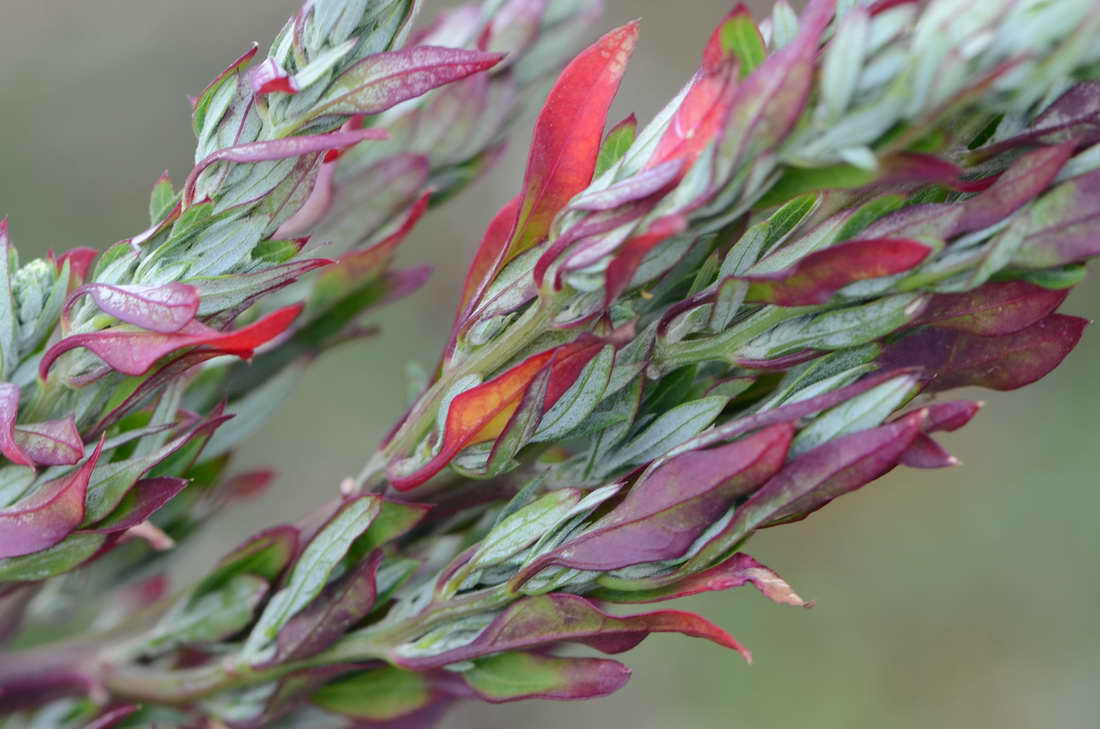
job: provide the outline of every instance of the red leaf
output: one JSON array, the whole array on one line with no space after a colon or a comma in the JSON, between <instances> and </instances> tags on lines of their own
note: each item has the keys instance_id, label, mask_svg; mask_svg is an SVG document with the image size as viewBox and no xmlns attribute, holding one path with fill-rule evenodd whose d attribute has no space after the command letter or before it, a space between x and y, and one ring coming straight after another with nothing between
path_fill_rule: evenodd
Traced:
<instances>
[{"instance_id":1,"label":"red leaf","mask_svg":"<svg viewBox=\"0 0 1100 729\"><path fill-rule=\"evenodd\" d=\"M638 24L634 22L613 30L576 57L563 71L536 121L525 177L523 199L510 241L493 267L496 272L513 258L544 240L554 217L572 197L588 186L594 172L608 112L618 88L637 37ZM536 274L536 283L541 286L541 278Z\"/></svg>"},{"instance_id":2,"label":"red leaf","mask_svg":"<svg viewBox=\"0 0 1100 729\"><path fill-rule=\"evenodd\" d=\"M143 375L160 358L179 349L200 346L224 354L234 355L246 359L251 358L255 348L277 337L288 329L303 307L298 303L273 312L253 324L232 332L220 332L194 320L177 333L169 334L113 328L95 332L73 335L59 341L47 351L40 362L39 373L42 378L47 377L51 366L60 355L74 348L83 347L92 351L116 371L130 375Z\"/></svg>"},{"instance_id":3,"label":"red leaf","mask_svg":"<svg viewBox=\"0 0 1100 729\"><path fill-rule=\"evenodd\" d=\"M188 484L188 479L169 477L155 477L138 480L130 491L137 499L128 512L115 519L101 522L81 531L91 533L113 533L125 531L142 523L170 501Z\"/></svg>"},{"instance_id":4,"label":"red leaf","mask_svg":"<svg viewBox=\"0 0 1100 729\"><path fill-rule=\"evenodd\" d=\"M583 338L577 341L536 354L493 379L460 394L453 399L447 414L440 450L429 462L411 474L390 476L391 485L401 491L409 490L423 483L444 468L451 459L467 446L495 439L504 429L515 412L528 388L538 375L548 366L552 368L543 405L544 410L550 408L565 393L587 363L597 354L603 343L593 338Z\"/></svg>"},{"instance_id":5,"label":"red leaf","mask_svg":"<svg viewBox=\"0 0 1100 729\"><path fill-rule=\"evenodd\" d=\"M466 318L473 307L477 304L492 281L505 254L510 234L514 227L523 195L517 195L496 213L488 227L467 272L457 313L456 330L459 322Z\"/></svg>"},{"instance_id":6,"label":"red leaf","mask_svg":"<svg viewBox=\"0 0 1100 729\"><path fill-rule=\"evenodd\" d=\"M915 241L892 239L876 239L851 241L809 254L792 267L780 272L743 277L752 283L748 296L750 300L782 306L813 306L827 303L838 290L857 281L882 277L907 271L924 261L931 252L931 248Z\"/></svg>"},{"instance_id":7,"label":"red leaf","mask_svg":"<svg viewBox=\"0 0 1100 729\"><path fill-rule=\"evenodd\" d=\"M75 530L84 519L85 507L85 496L91 475L98 461L103 443L102 438L94 452L84 464L70 473L37 488L33 494L12 506L0 511L0 558L22 556L46 549L60 542Z\"/></svg>"},{"instance_id":8,"label":"red leaf","mask_svg":"<svg viewBox=\"0 0 1100 729\"><path fill-rule=\"evenodd\" d=\"M268 57L249 72L249 81L253 92L257 95L264 95L275 92L294 94L300 90L294 80L275 59Z\"/></svg>"},{"instance_id":9,"label":"red leaf","mask_svg":"<svg viewBox=\"0 0 1100 729\"><path fill-rule=\"evenodd\" d=\"M679 234L687 229L687 220L678 215L663 217L656 221L643 233L626 242L615 255L608 266L606 273L604 304L608 306L627 288L645 257L652 249L669 238Z\"/></svg>"}]
</instances>

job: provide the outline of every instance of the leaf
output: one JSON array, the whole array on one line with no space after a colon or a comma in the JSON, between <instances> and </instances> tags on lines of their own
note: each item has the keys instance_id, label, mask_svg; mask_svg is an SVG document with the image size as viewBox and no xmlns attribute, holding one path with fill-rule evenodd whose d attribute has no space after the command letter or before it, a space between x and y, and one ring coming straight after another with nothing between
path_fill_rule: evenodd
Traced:
<instances>
[{"instance_id":1,"label":"leaf","mask_svg":"<svg viewBox=\"0 0 1100 729\"><path fill-rule=\"evenodd\" d=\"M269 528L251 537L219 560L212 570L200 581L192 591L192 600L219 589L239 574L252 574L273 582L290 562L298 548L299 530L287 524Z\"/></svg>"},{"instance_id":2,"label":"leaf","mask_svg":"<svg viewBox=\"0 0 1100 729\"><path fill-rule=\"evenodd\" d=\"M1006 218L1045 191L1074 152L1074 144L1064 144L1059 146L1042 148L1026 153L1019 158L985 191L961 203L964 211L951 231L951 235L955 236L984 229Z\"/></svg>"},{"instance_id":3,"label":"leaf","mask_svg":"<svg viewBox=\"0 0 1100 729\"><path fill-rule=\"evenodd\" d=\"M735 512L734 519L725 531L730 534L744 536L767 524L794 517L801 518L841 495L857 489L889 472L897 465L902 455L920 432L920 419L904 419L881 427L849 434L821 445L796 458L759 490Z\"/></svg>"},{"instance_id":4,"label":"leaf","mask_svg":"<svg viewBox=\"0 0 1100 729\"><path fill-rule=\"evenodd\" d=\"M67 316L77 301L85 295L91 296L97 306L104 312L126 323L133 324L147 330L164 333L178 332L194 319L199 307L199 295L195 288L186 284L175 282L159 286L133 285L116 285L97 283L86 284L75 290L66 301L64 312Z\"/></svg>"},{"instance_id":5,"label":"leaf","mask_svg":"<svg viewBox=\"0 0 1100 729\"><path fill-rule=\"evenodd\" d=\"M85 562L97 553L108 538L103 535L93 534L73 534L52 547L26 555L4 559L0 559L0 583L38 581L71 571Z\"/></svg>"},{"instance_id":6,"label":"leaf","mask_svg":"<svg viewBox=\"0 0 1100 729\"><path fill-rule=\"evenodd\" d=\"M245 164L282 160L335 149L345 149L367 139L385 139L388 135L384 130L370 128L334 133L286 137L278 139L245 143L217 150L200 161L189 174L183 189L183 199L185 210L194 207L196 186L199 178L206 169L215 163L226 162Z\"/></svg>"},{"instance_id":7,"label":"leaf","mask_svg":"<svg viewBox=\"0 0 1100 729\"><path fill-rule=\"evenodd\" d=\"M908 271L923 262L933 250L929 247L916 241L900 239L873 239L847 242L808 255L790 268L774 273L750 275L741 278L751 282L747 297L749 301L784 306L814 306L827 303L837 291L854 282L888 276Z\"/></svg>"},{"instance_id":8,"label":"leaf","mask_svg":"<svg viewBox=\"0 0 1100 729\"><path fill-rule=\"evenodd\" d=\"M543 405L544 410L553 406L569 388L587 364L602 348L602 342L592 337L583 337L574 342L533 355L490 381L466 390L453 398L447 411L440 448L437 454L421 467L409 474L391 474L390 483L396 490L405 491L420 485L444 468L451 459L467 446L496 439L508 424L527 390L544 368L552 368Z\"/></svg>"},{"instance_id":9,"label":"leaf","mask_svg":"<svg viewBox=\"0 0 1100 729\"><path fill-rule=\"evenodd\" d=\"M81 532L98 533L113 533L127 530L145 521L157 511L164 506L188 485L188 479L168 477L156 477L139 480L127 494L127 497L111 515L89 528L82 529Z\"/></svg>"},{"instance_id":10,"label":"leaf","mask_svg":"<svg viewBox=\"0 0 1100 729\"><path fill-rule=\"evenodd\" d=\"M548 409L542 417L532 438L532 442L546 442L560 439L582 423L595 409L601 402L610 382L611 374L615 359L615 350L612 345L603 346L598 355L590 360L563 396Z\"/></svg>"},{"instance_id":11,"label":"leaf","mask_svg":"<svg viewBox=\"0 0 1100 729\"><path fill-rule=\"evenodd\" d=\"M20 449L36 464L48 466L73 465L79 462L84 456L84 442L76 427L75 416L69 414L67 418L17 426L14 430L14 438Z\"/></svg>"},{"instance_id":12,"label":"leaf","mask_svg":"<svg viewBox=\"0 0 1100 729\"><path fill-rule=\"evenodd\" d=\"M599 150L596 164L593 175L594 179L601 177L606 171L619 162L633 143L636 137L638 124L636 115L632 114L621 122L613 127L607 134Z\"/></svg>"},{"instance_id":13,"label":"leaf","mask_svg":"<svg viewBox=\"0 0 1100 729\"><path fill-rule=\"evenodd\" d=\"M731 54L738 60L742 78L746 77L762 63L768 54L764 41L748 7L740 3L715 31L715 36L725 54Z\"/></svg>"},{"instance_id":14,"label":"leaf","mask_svg":"<svg viewBox=\"0 0 1100 729\"><path fill-rule=\"evenodd\" d=\"M490 703L499 703L536 698L558 700L590 699L610 695L624 686L630 677L631 671L619 662L606 659L582 658L564 658L533 653L513 653L500 654L476 660L473 667L461 673L462 678L478 697Z\"/></svg>"},{"instance_id":15,"label":"leaf","mask_svg":"<svg viewBox=\"0 0 1100 729\"><path fill-rule=\"evenodd\" d=\"M319 258L293 261L269 267L255 273L192 278L187 281L199 294L200 302L198 314L203 315L213 314L245 306L261 296L295 282L301 275L318 268L330 265L334 262L328 259Z\"/></svg>"},{"instance_id":16,"label":"leaf","mask_svg":"<svg viewBox=\"0 0 1100 729\"><path fill-rule=\"evenodd\" d=\"M791 456L795 457L818 446L853 432L862 431L879 425L920 391L920 386L906 378L899 378L882 383L873 389L855 396L821 414L801 430L791 447Z\"/></svg>"},{"instance_id":17,"label":"leaf","mask_svg":"<svg viewBox=\"0 0 1100 729\"><path fill-rule=\"evenodd\" d=\"M313 601L324 588L331 573L341 561L355 539L365 531L379 512L381 500L374 496L363 496L344 503L305 548L290 573L285 587L272 597L250 634L242 652L245 660L255 665L265 661L272 656L277 648L272 644L277 638L279 632L296 613Z\"/></svg>"},{"instance_id":18,"label":"leaf","mask_svg":"<svg viewBox=\"0 0 1100 729\"><path fill-rule=\"evenodd\" d=\"M0 559L23 556L45 550L59 543L72 533L85 518L85 497L92 472L97 464L103 445L102 439L96 449L83 465L66 475L37 487L33 493L15 504L0 511Z\"/></svg>"},{"instance_id":19,"label":"leaf","mask_svg":"<svg viewBox=\"0 0 1100 729\"><path fill-rule=\"evenodd\" d=\"M567 488L550 492L518 510L497 524L481 541L476 551L466 564L463 572L468 573L473 570L497 565L522 551L540 539L576 507L585 494L581 489Z\"/></svg>"},{"instance_id":20,"label":"leaf","mask_svg":"<svg viewBox=\"0 0 1100 729\"><path fill-rule=\"evenodd\" d=\"M149 207L150 225L155 225L164 219L176 204L177 196L166 169L155 183L151 192Z\"/></svg>"},{"instance_id":21,"label":"leaf","mask_svg":"<svg viewBox=\"0 0 1100 729\"><path fill-rule=\"evenodd\" d=\"M113 708L106 711L91 722L83 727L83 729L111 729L140 709L140 705L126 705Z\"/></svg>"},{"instance_id":22,"label":"leaf","mask_svg":"<svg viewBox=\"0 0 1100 729\"><path fill-rule=\"evenodd\" d=\"M390 652L389 660L405 668L420 671L503 652L548 646L563 642L574 642L586 644L606 653L618 653L632 648L653 632L675 632L706 639L737 651L749 660L749 653L729 634L697 615L678 611L664 611L620 617L608 615L582 596L560 593L524 598L514 603L498 616L471 642L436 655L423 656L411 655L414 651L400 646Z\"/></svg>"},{"instance_id":23,"label":"leaf","mask_svg":"<svg viewBox=\"0 0 1100 729\"><path fill-rule=\"evenodd\" d=\"M16 440L15 435L15 425L17 417L20 397L20 388L16 385L5 382L0 382L0 452L14 463L34 468L34 464L29 455L25 453ZM0 250L0 255L4 254L4 250Z\"/></svg>"},{"instance_id":24,"label":"leaf","mask_svg":"<svg viewBox=\"0 0 1100 729\"><path fill-rule=\"evenodd\" d=\"M774 146L785 138L801 114L813 85L816 60L822 35L833 16L834 0L811 0L801 19L798 35L791 42L769 57L741 83L731 103L732 111L723 131L719 159L734 172L762 152Z\"/></svg>"},{"instance_id":25,"label":"leaf","mask_svg":"<svg viewBox=\"0 0 1100 729\"><path fill-rule=\"evenodd\" d=\"M370 54L346 70L330 84L326 95L316 103L302 120L302 124L327 115L375 115L404 101L421 96L431 90L493 67L504 58L502 54L432 46L412 46L400 50Z\"/></svg>"},{"instance_id":26,"label":"leaf","mask_svg":"<svg viewBox=\"0 0 1100 729\"><path fill-rule=\"evenodd\" d=\"M713 422L729 402L727 398L719 396L711 396L683 403L664 413L640 434L617 451L612 458L613 466L617 468L642 462L663 454L693 437Z\"/></svg>"},{"instance_id":27,"label":"leaf","mask_svg":"<svg viewBox=\"0 0 1100 729\"><path fill-rule=\"evenodd\" d=\"M1069 290L1052 290L1020 280L988 283L972 291L956 294L940 294L933 297L917 323L945 329L984 336L1001 336L1015 333L1036 323L1056 311L1069 294Z\"/></svg>"},{"instance_id":28,"label":"leaf","mask_svg":"<svg viewBox=\"0 0 1100 729\"><path fill-rule=\"evenodd\" d=\"M517 256L541 242L548 235L553 218L572 197L587 187L595 170L607 114L620 82L636 40L638 29L637 23L631 23L610 32L580 54L564 69L536 120L524 182L522 200L510 239L492 268L496 272ZM542 276L536 269L536 284L541 286Z\"/></svg>"},{"instance_id":29,"label":"leaf","mask_svg":"<svg viewBox=\"0 0 1100 729\"><path fill-rule=\"evenodd\" d=\"M929 381L928 390L935 392L963 386L980 386L996 390L1013 390L1035 382L1057 367L1076 345L1088 324L1085 319L1057 314L1052 314L1039 322L1010 335L988 337L934 328L921 329L887 346L878 361L883 367L916 366L923 368Z\"/></svg>"},{"instance_id":30,"label":"leaf","mask_svg":"<svg viewBox=\"0 0 1100 729\"><path fill-rule=\"evenodd\" d=\"M364 721L377 722L388 722L407 717L430 706L437 698L428 678L417 672L387 666L358 673L337 679L321 687L310 699L313 704L327 711Z\"/></svg>"},{"instance_id":31,"label":"leaf","mask_svg":"<svg viewBox=\"0 0 1100 729\"><path fill-rule=\"evenodd\" d=\"M676 215L661 218L653 222L646 231L625 242L615 254L608 266L605 276L604 306L608 308L631 283L647 254L657 246L672 237L684 232L688 224L686 218Z\"/></svg>"},{"instance_id":32,"label":"leaf","mask_svg":"<svg viewBox=\"0 0 1100 729\"><path fill-rule=\"evenodd\" d=\"M289 620L279 631L277 641L278 646L274 658L278 662L288 662L300 660L321 652L341 638L349 628L368 614L374 606L377 595L376 575L383 556L381 551L375 551L346 574L326 586L317 598Z\"/></svg>"},{"instance_id":33,"label":"leaf","mask_svg":"<svg viewBox=\"0 0 1100 729\"><path fill-rule=\"evenodd\" d=\"M0 379L8 379L20 364L20 354L18 345L19 323L12 286L12 268L17 266L18 255L8 238L8 219L4 216L0 221Z\"/></svg>"},{"instance_id":34,"label":"leaf","mask_svg":"<svg viewBox=\"0 0 1100 729\"><path fill-rule=\"evenodd\" d=\"M683 159L671 159L604 188L582 192L574 197L568 204L568 209L593 212L609 211L649 197L668 188L679 179L681 171L685 166Z\"/></svg>"},{"instance_id":35,"label":"leaf","mask_svg":"<svg viewBox=\"0 0 1100 729\"><path fill-rule=\"evenodd\" d=\"M242 573L232 576L216 589L208 591L186 603L181 611L167 614L149 633L142 646L144 654L156 656L165 653L179 646L202 646L216 643L236 634L246 628L253 621L255 611L268 591L269 585L266 580L254 574Z\"/></svg>"},{"instance_id":36,"label":"leaf","mask_svg":"<svg viewBox=\"0 0 1100 729\"><path fill-rule=\"evenodd\" d=\"M795 429L788 424L781 424L721 447L684 453L667 460L633 486L619 505L582 534L536 559L521 575L530 576L551 565L605 572L633 565L674 559L684 555L702 532L721 518L734 502L749 495L782 467Z\"/></svg>"},{"instance_id":37,"label":"leaf","mask_svg":"<svg viewBox=\"0 0 1100 729\"><path fill-rule=\"evenodd\" d=\"M753 586L773 602L801 607L810 607L810 603L804 602L780 576L745 553L737 553L733 557L714 567L663 586L632 590L627 587L628 580L610 579L618 589L601 588L591 593L594 598L615 603L649 603L681 598L708 592L729 590L748 584Z\"/></svg>"},{"instance_id":38,"label":"leaf","mask_svg":"<svg viewBox=\"0 0 1100 729\"><path fill-rule=\"evenodd\" d=\"M452 335L452 344L459 325L481 300L486 290L499 271L523 199L522 195L517 195L498 211L490 223L467 272L458 309L455 331Z\"/></svg>"},{"instance_id":39,"label":"leaf","mask_svg":"<svg viewBox=\"0 0 1100 729\"><path fill-rule=\"evenodd\" d=\"M253 324L232 332L222 332L195 321L189 323L176 333L168 334L131 329L126 324L95 332L71 335L54 344L43 356L39 365L39 375L45 380L52 365L60 355L79 346L89 349L116 371L130 375L144 375L161 357L180 349L201 346L221 353L249 359L256 348L285 332L301 311L303 306L299 304L285 307L269 314Z\"/></svg>"}]
</instances>

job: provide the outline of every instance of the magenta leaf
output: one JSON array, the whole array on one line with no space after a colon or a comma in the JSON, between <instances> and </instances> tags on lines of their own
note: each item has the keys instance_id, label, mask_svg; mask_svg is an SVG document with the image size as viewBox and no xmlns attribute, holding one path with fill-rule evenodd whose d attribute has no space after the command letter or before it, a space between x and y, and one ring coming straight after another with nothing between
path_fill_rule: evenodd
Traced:
<instances>
[{"instance_id":1,"label":"magenta leaf","mask_svg":"<svg viewBox=\"0 0 1100 729\"><path fill-rule=\"evenodd\" d=\"M166 333L176 333L192 321L199 308L199 296L194 287L181 283L173 282L162 286L130 285L116 285L93 283L82 286L71 294L65 305L66 315L70 312L77 301L85 295L90 295L100 309L123 322L135 325L151 331Z\"/></svg>"},{"instance_id":2,"label":"magenta leaf","mask_svg":"<svg viewBox=\"0 0 1100 729\"><path fill-rule=\"evenodd\" d=\"M85 497L91 475L98 461L103 443L102 439L96 449L84 464L70 473L37 488L33 494L12 506L0 511L0 558L18 557L46 549L60 542L75 530L84 519L85 507Z\"/></svg>"},{"instance_id":3,"label":"magenta leaf","mask_svg":"<svg viewBox=\"0 0 1100 729\"><path fill-rule=\"evenodd\" d=\"M219 353L249 359L257 347L277 337L287 330L302 309L302 305L292 305L271 313L255 323L235 331L220 332L194 320L177 333L167 334L115 327L95 332L72 335L58 342L47 351L40 362L39 375L46 378L51 366L61 354L78 347L88 348L116 371L130 375L143 375L162 357L179 349L201 346Z\"/></svg>"},{"instance_id":4,"label":"magenta leaf","mask_svg":"<svg viewBox=\"0 0 1100 729\"><path fill-rule=\"evenodd\" d=\"M1069 294L1069 290L1050 290L1022 280L988 283L972 291L956 294L942 294L933 296L917 323L956 331L985 336L997 336L1011 334L1031 326L1056 311Z\"/></svg>"},{"instance_id":5,"label":"magenta leaf","mask_svg":"<svg viewBox=\"0 0 1100 729\"><path fill-rule=\"evenodd\" d=\"M67 418L17 426L14 431L14 437L20 448L36 464L49 466L66 465L75 465L84 455L84 443L77 428L74 415Z\"/></svg>"},{"instance_id":6,"label":"magenta leaf","mask_svg":"<svg viewBox=\"0 0 1100 729\"><path fill-rule=\"evenodd\" d=\"M190 207L194 202L195 187L202 172L212 165L219 162L230 162L243 164L279 160L337 149L345 149L367 139L382 140L389 136L384 130L371 128L344 132L339 131L326 134L284 137L280 139L246 143L222 149L212 153L198 163L189 174L183 189L183 202Z\"/></svg>"},{"instance_id":7,"label":"magenta leaf","mask_svg":"<svg viewBox=\"0 0 1100 729\"><path fill-rule=\"evenodd\" d=\"M710 640L720 645L736 650L749 660L749 654L732 636L699 616L679 611L665 611L621 617L613 616L600 610L590 601L578 595L556 593L521 599L503 612L476 638L468 644L433 656L407 657L394 650L389 658L393 663L417 671L438 667L502 652L549 646L562 642L584 643L606 653L616 653L631 649L653 632L675 632Z\"/></svg>"},{"instance_id":8,"label":"magenta leaf","mask_svg":"<svg viewBox=\"0 0 1100 729\"><path fill-rule=\"evenodd\" d=\"M3 381L0 385L0 452L12 462L24 466L34 467L34 463L30 456L23 451L15 437L15 425L18 413L18 407L20 396L20 387ZM0 249L0 253L7 253Z\"/></svg>"},{"instance_id":9,"label":"magenta leaf","mask_svg":"<svg viewBox=\"0 0 1100 729\"><path fill-rule=\"evenodd\" d=\"M503 59L502 54L425 45L369 55L352 66L333 82L327 95L314 106L306 121L329 115L371 115L379 113L409 99L418 97L431 90L493 67Z\"/></svg>"},{"instance_id":10,"label":"magenta leaf","mask_svg":"<svg viewBox=\"0 0 1100 729\"><path fill-rule=\"evenodd\" d=\"M902 456L901 463L909 467L927 469L954 467L959 464L958 460L927 434L940 431L954 431L966 425L982 407L982 403L971 401L953 401L944 403L939 403L920 409L922 424L922 431Z\"/></svg>"},{"instance_id":11,"label":"magenta leaf","mask_svg":"<svg viewBox=\"0 0 1100 729\"><path fill-rule=\"evenodd\" d=\"M749 300L783 306L813 306L827 303L838 290L854 282L898 274L909 270L923 262L931 252L932 248L915 241L900 239L870 239L846 242L808 255L790 268L774 273L746 276L751 285L748 294Z\"/></svg>"},{"instance_id":12,"label":"magenta leaf","mask_svg":"<svg viewBox=\"0 0 1100 729\"><path fill-rule=\"evenodd\" d=\"M606 273L604 304L607 308L621 293L627 289L649 251L669 238L683 232L687 227L687 220L680 216L676 215L658 219L643 233L627 241L615 255L608 266Z\"/></svg>"},{"instance_id":13,"label":"magenta leaf","mask_svg":"<svg viewBox=\"0 0 1100 729\"><path fill-rule=\"evenodd\" d=\"M748 496L782 467L795 429L790 424L780 424L730 444L708 450L693 451L673 457L632 487L621 504L595 524L590 531L537 559L523 574L532 575L551 564L585 570L608 571L642 563L674 559L683 555L706 527L719 520L737 499Z\"/></svg>"},{"instance_id":14,"label":"magenta leaf","mask_svg":"<svg viewBox=\"0 0 1100 729\"><path fill-rule=\"evenodd\" d=\"M886 368L916 366L924 369L932 392L964 386L981 386L996 390L1013 390L1039 380L1059 365L1078 343L1088 322L1080 318L1057 314L1052 314L1039 322L1013 334L987 337L961 332L932 328L921 329L887 346L878 361Z\"/></svg>"}]
</instances>

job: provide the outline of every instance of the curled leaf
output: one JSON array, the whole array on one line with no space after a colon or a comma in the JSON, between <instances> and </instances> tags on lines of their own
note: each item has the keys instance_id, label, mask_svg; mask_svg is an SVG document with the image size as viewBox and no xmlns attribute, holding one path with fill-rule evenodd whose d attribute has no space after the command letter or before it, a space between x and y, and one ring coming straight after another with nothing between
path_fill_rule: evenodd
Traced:
<instances>
[{"instance_id":1,"label":"curled leaf","mask_svg":"<svg viewBox=\"0 0 1100 729\"><path fill-rule=\"evenodd\" d=\"M193 320L198 310L200 301L198 293L194 287L186 284L175 282L160 286L132 285L113 285L98 283L87 284L74 291L65 304L66 315L81 297L89 295L100 309L122 321L152 331L164 333L176 333Z\"/></svg>"}]
</instances>

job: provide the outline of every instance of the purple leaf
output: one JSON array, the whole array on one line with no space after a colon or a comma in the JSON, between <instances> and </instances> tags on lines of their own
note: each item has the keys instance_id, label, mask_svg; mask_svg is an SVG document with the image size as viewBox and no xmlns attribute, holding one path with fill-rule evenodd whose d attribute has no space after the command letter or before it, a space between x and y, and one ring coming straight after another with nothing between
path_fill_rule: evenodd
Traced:
<instances>
[{"instance_id":1,"label":"purple leaf","mask_svg":"<svg viewBox=\"0 0 1100 729\"><path fill-rule=\"evenodd\" d=\"M402 102L422 95L431 90L493 67L504 58L501 54L433 46L414 46L399 50L369 55L349 68L333 82L327 95L313 107L306 121L329 115L370 115L377 114Z\"/></svg>"},{"instance_id":2,"label":"purple leaf","mask_svg":"<svg viewBox=\"0 0 1100 729\"><path fill-rule=\"evenodd\" d=\"M1024 212L1027 236L1012 262L1028 268L1048 268L1081 261L1100 255L1100 180L1100 169L1069 180L1047 193Z\"/></svg>"},{"instance_id":3,"label":"purple leaf","mask_svg":"<svg viewBox=\"0 0 1100 729\"><path fill-rule=\"evenodd\" d=\"M807 255L792 267L778 272L743 277L751 284L748 294L748 300L782 306L814 306L827 303L838 290L854 282L893 275L907 271L923 262L931 252L931 248L916 241L901 239L863 239L844 243Z\"/></svg>"},{"instance_id":4,"label":"purple leaf","mask_svg":"<svg viewBox=\"0 0 1100 729\"><path fill-rule=\"evenodd\" d=\"M802 518L843 494L853 491L878 478L896 467L902 455L920 432L921 422L918 416L868 430L856 432L825 443L796 458L737 509L732 522L717 539L737 541L758 529L778 521Z\"/></svg>"},{"instance_id":5,"label":"purple leaf","mask_svg":"<svg viewBox=\"0 0 1100 729\"><path fill-rule=\"evenodd\" d=\"M16 440L15 435L15 423L17 418L20 395L20 387L3 381L0 385L0 452L12 462L33 468L34 464L30 456L25 453ZM0 253L7 254L0 246Z\"/></svg>"},{"instance_id":6,"label":"purple leaf","mask_svg":"<svg viewBox=\"0 0 1100 729\"><path fill-rule=\"evenodd\" d=\"M467 685L479 699L494 704L528 699L573 700L589 699L607 696L622 688L630 678L631 670L624 665L614 660L591 658L568 658L529 653L504 653L477 660L473 668L460 674Z\"/></svg>"},{"instance_id":7,"label":"purple leaf","mask_svg":"<svg viewBox=\"0 0 1100 729\"><path fill-rule=\"evenodd\" d=\"M243 164L286 159L336 149L345 149L367 139L379 140L388 138L388 134L383 130L370 128L344 132L338 132L316 135L294 136L274 140L245 143L221 149L207 156L194 167L186 180L183 191L183 202L188 206L194 203L195 186L201 173L213 164L220 162L230 162Z\"/></svg>"},{"instance_id":8,"label":"purple leaf","mask_svg":"<svg viewBox=\"0 0 1100 729\"><path fill-rule=\"evenodd\" d=\"M47 466L74 465L84 456L84 443L77 428L74 415L67 418L17 426L14 430L14 437L22 452L28 455L34 463Z\"/></svg>"},{"instance_id":9,"label":"purple leaf","mask_svg":"<svg viewBox=\"0 0 1100 729\"><path fill-rule=\"evenodd\" d=\"M808 608L812 604L802 600L780 576L745 553L738 553L720 565L667 585L645 590L634 591L602 589L593 593L593 597L614 603L649 603L681 598L707 592L728 590L750 584L774 602Z\"/></svg>"},{"instance_id":10,"label":"purple leaf","mask_svg":"<svg viewBox=\"0 0 1100 729\"><path fill-rule=\"evenodd\" d=\"M77 301L85 295L90 295L98 307L104 312L122 321L152 331L164 333L176 333L193 320L198 310L200 299L195 287L185 284L174 282L162 286L130 285L116 285L93 283L82 286L73 292L66 302L64 311L67 316Z\"/></svg>"},{"instance_id":11,"label":"purple leaf","mask_svg":"<svg viewBox=\"0 0 1100 729\"><path fill-rule=\"evenodd\" d=\"M612 616L600 610L590 601L577 595L555 593L521 599L503 612L476 638L467 645L449 650L435 656L405 657L395 652L388 657L393 663L417 671L440 667L497 653L553 645L560 642L574 642L586 644L604 652L616 653L631 649L653 632L676 632L695 637L705 638L725 647L736 650L751 661L750 654L729 634L699 616L679 611L665 611L622 617Z\"/></svg>"},{"instance_id":12,"label":"purple leaf","mask_svg":"<svg viewBox=\"0 0 1100 729\"><path fill-rule=\"evenodd\" d=\"M522 573L521 580L552 564L584 570L608 571L642 563L674 559L684 554L703 530L720 518L737 499L748 496L782 467L795 429L789 424L780 424L730 444L708 450L691 451L671 458L633 486L621 504L595 524L589 531L541 557Z\"/></svg>"},{"instance_id":13,"label":"purple leaf","mask_svg":"<svg viewBox=\"0 0 1100 729\"><path fill-rule=\"evenodd\" d=\"M1090 144L1100 139L1100 82L1085 82L1074 85L1041 113L1024 133L982 149L975 151L981 158L989 158L1011 148L1036 144L1057 144L1072 142L1079 146Z\"/></svg>"},{"instance_id":14,"label":"purple leaf","mask_svg":"<svg viewBox=\"0 0 1100 729\"><path fill-rule=\"evenodd\" d=\"M75 530L84 519L85 507L85 496L91 475L98 461L103 443L102 439L94 452L84 464L70 473L40 486L28 497L7 508L0 511L0 558L22 556L46 549L60 542Z\"/></svg>"},{"instance_id":15,"label":"purple leaf","mask_svg":"<svg viewBox=\"0 0 1100 729\"><path fill-rule=\"evenodd\" d=\"M985 336L997 336L1011 334L1031 326L1056 311L1069 294L1069 290L1050 290L1022 280L988 283L972 291L956 294L942 294L932 297L917 323L950 330Z\"/></svg>"},{"instance_id":16,"label":"purple leaf","mask_svg":"<svg viewBox=\"0 0 1100 729\"><path fill-rule=\"evenodd\" d=\"M976 385L996 390L1013 390L1039 380L1059 365L1079 341L1088 322L1076 317L1052 314L1041 321L1013 334L989 337L933 328L921 329L886 347L878 362L886 368L915 366L923 368L928 379L930 392L942 391L956 387Z\"/></svg>"},{"instance_id":17,"label":"purple leaf","mask_svg":"<svg viewBox=\"0 0 1100 729\"><path fill-rule=\"evenodd\" d=\"M188 480L183 478L165 477L155 477L138 480L128 494L133 500L124 514L113 518L109 517L89 528L80 531L85 532L106 534L125 531L145 521L186 487Z\"/></svg>"},{"instance_id":18,"label":"purple leaf","mask_svg":"<svg viewBox=\"0 0 1100 729\"><path fill-rule=\"evenodd\" d=\"M1054 147L1041 148L1022 155L985 191L962 203L963 213L951 230L951 237L983 229L1004 219L1039 195L1051 184L1075 150L1072 143Z\"/></svg>"},{"instance_id":19,"label":"purple leaf","mask_svg":"<svg viewBox=\"0 0 1100 729\"><path fill-rule=\"evenodd\" d=\"M927 434L940 431L954 431L966 425L982 407L982 403L971 401L954 401L945 403L939 403L920 409L922 425L922 431L902 456L901 463L909 467L927 469L952 467L958 465L959 461Z\"/></svg>"}]
</instances>

